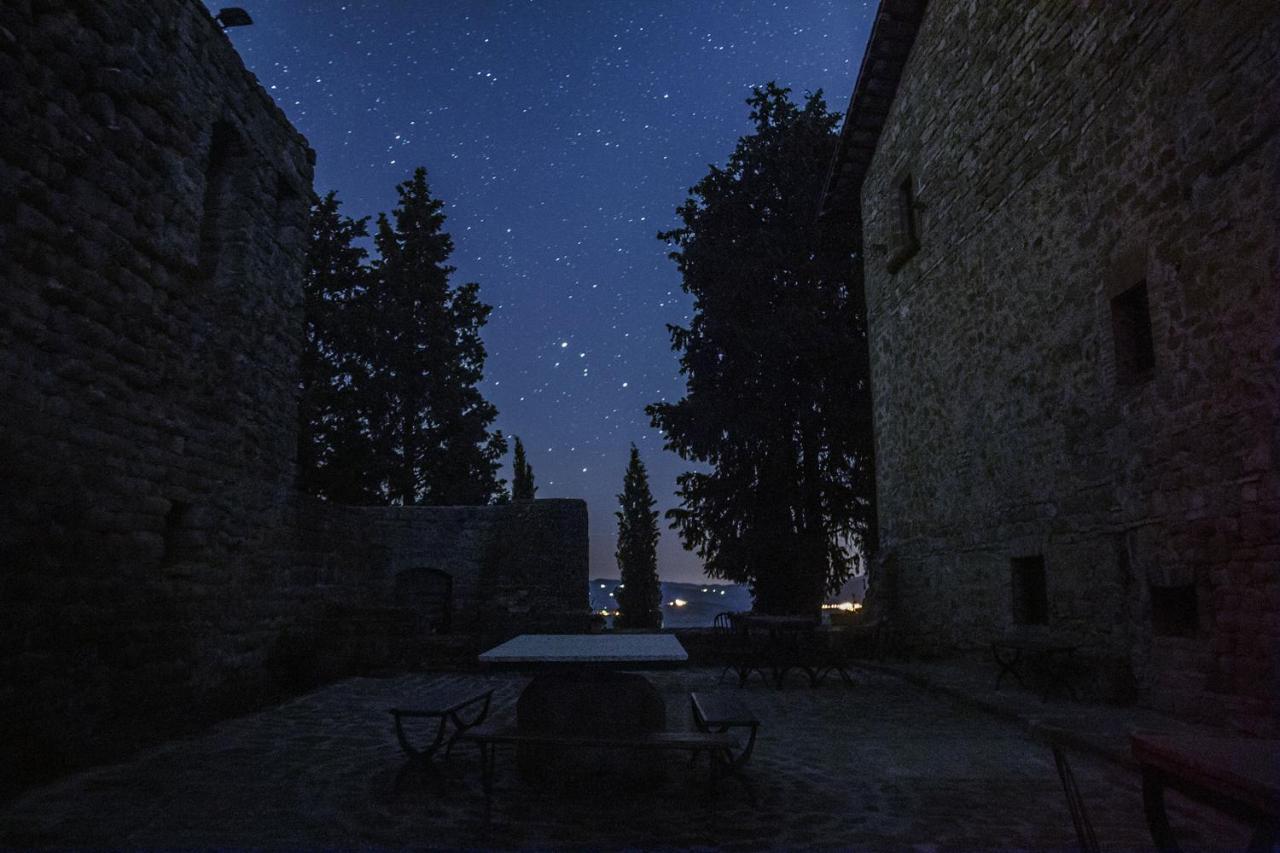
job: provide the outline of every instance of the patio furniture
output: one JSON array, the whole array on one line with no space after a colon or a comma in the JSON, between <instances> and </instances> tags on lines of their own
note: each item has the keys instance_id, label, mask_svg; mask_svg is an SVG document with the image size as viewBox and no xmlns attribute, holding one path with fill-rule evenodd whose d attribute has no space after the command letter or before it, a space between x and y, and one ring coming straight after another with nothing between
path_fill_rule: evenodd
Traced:
<instances>
[{"instance_id":1,"label":"patio furniture","mask_svg":"<svg viewBox=\"0 0 1280 853\"><path fill-rule=\"evenodd\" d=\"M691 753L694 760L701 754L710 756L710 773L707 790L708 798L714 795L719 776L727 772L742 781L754 805L754 793L733 760L732 753L739 745L737 737L727 733L689 732L669 732L663 731L606 735L581 735L523 730L517 726L486 726L469 730L462 738L475 743L480 747L486 822L490 815L497 746L530 747L549 747L562 752L594 752L601 749L620 750L629 753L651 753L667 751L683 751Z\"/></svg>"},{"instance_id":2,"label":"patio furniture","mask_svg":"<svg viewBox=\"0 0 1280 853\"><path fill-rule=\"evenodd\" d=\"M686 663L688 654L675 636L668 634L522 634L479 655L478 659L482 664L544 671L568 667L585 670L666 668Z\"/></svg>"},{"instance_id":3,"label":"patio furniture","mask_svg":"<svg viewBox=\"0 0 1280 853\"><path fill-rule=\"evenodd\" d=\"M1254 828L1248 849L1252 851L1268 851L1280 840L1280 741L1240 737L1139 734L1131 736L1131 750L1142 772L1144 808L1153 840L1159 850L1175 851L1179 848L1165 808L1164 791L1171 789L1244 821Z\"/></svg>"},{"instance_id":4,"label":"patio furniture","mask_svg":"<svg viewBox=\"0 0 1280 853\"><path fill-rule=\"evenodd\" d=\"M1079 645L1047 638L1010 635L992 642L991 647L993 657L999 668L995 686L998 691L1004 676L1011 673L1020 686L1027 687L1022 676L1033 672L1043 680L1042 701L1047 701L1050 695L1061 693L1069 695L1073 700L1076 695L1070 680L1074 673L1074 657Z\"/></svg>"},{"instance_id":5,"label":"patio furniture","mask_svg":"<svg viewBox=\"0 0 1280 853\"><path fill-rule=\"evenodd\" d=\"M767 678L771 677L776 688L781 688L789 671L797 668L807 675L811 686L816 686L816 671L812 659L812 640L817 621L814 617L747 613L738 616L741 656L735 667L739 676L739 687L745 686L752 671L758 671Z\"/></svg>"},{"instance_id":6,"label":"patio furniture","mask_svg":"<svg viewBox=\"0 0 1280 853\"><path fill-rule=\"evenodd\" d=\"M717 659L725 661L717 683L722 683L726 674L733 669L738 646L737 637L737 629L734 621L737 614L726 611L718 614L714 617L712 635L713 640L712 647Z\"/></svg>"},{"instance_id":7,"label":"patio furniture","mask_svg":"<svg viewBox=\"0 0 1280 853\"><path fill-rule=\"evenodd\" d=\"M433 758L442 746L448 758L454 744L463 733L486 720L491 705L493 688L476 691L473 687L437 690L425 697L426 707L411 709L392 708L388 709L394 720L395 733L400 746L408 759L397 775L394 788L398 791L408 773L418 772L428 779L438 779ZM405 725L407 720L436 721L434 738L424 747L414 746Z\"/></svg>"},{"instance_id":8,"label":"patio furniture","mask_svg":"<svg viewBox=\"0 0 1280 853\"><path fill-rule=\"evenodd\" d=\"M742 783L752 804L756 802L754 790L749 779L743 775L741 769L749 761L755 745L760 723L753 713L734 697L719 693L690 692L692 716L695 726L700 732L713 733L725 733L736 728L749 729L747 744L735 755L728 753L721 758L727 760L724 769Z\"/></svg>"},{"instance_id":9,"label":"patio furniture","mask_svg":"<svg viewBox=\"0 0 1280 853\"><path fill-rule=\"evenodd\" d=\"M521 635L478 656L484 664L532 670L535 674L520 694L516 707L516 730L519 734L597 738L632 737L666 730L666 707L661 695L649 680L635 671L682 665L689 657L677 638L669 634L627 634L591 635ZM524 780L534 784L604 775L638 781L656 779L661 773L654 761L622 761L616 750L569 750L527 739L517 745L517 765Z\"/></svg>"},{"instance_id":10,"label":"patio furniture","mask_svg":"<svg viewBox=\"0 0 1280 853\"><path fill-rule=\"evenodd\" d=\"M1058 740L1052 739L1051 747L1057 771L1065 793L1069 811L1081 850L1085 853L1099 853L1100 848L1077 785L1064 748Z\"/></svg>"},{"instance_id":11,"label":"patio furniture","mask_svg":"<svg viewBox=\"0 0 1280 853\"><path fill-rule=\"evenodd\" d=\"M824 626L815 630L810 661L814 671L815 686L822 683L829 674L838 673L844 683L851 686L855 684L851 671L856 661L878 657L882 639L881 626L877 620L858 624Z\"/></svg>"}]
</instances>

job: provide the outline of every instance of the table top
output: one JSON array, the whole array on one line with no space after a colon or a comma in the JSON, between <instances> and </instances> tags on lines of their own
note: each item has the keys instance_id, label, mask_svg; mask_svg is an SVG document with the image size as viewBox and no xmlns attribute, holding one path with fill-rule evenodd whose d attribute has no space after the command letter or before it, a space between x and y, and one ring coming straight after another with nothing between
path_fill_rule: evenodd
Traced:
<instances>
[{"instance_id":1,"label":"table top","mask_svg":"<svg viewBox=\"0 0 1280 853\"><path fill-rule=\"evenodd\" d=\"M1135 759L1141 764L1152 767L1172 777L1189 781L1216 790L1271 816L1280 816L1280 741L1241 737L1202 735L1164 735L1136 733L1132 735L1131 746Z\"/></svg>"},{"instance_id":2,"label":"table top","mask_svg":"<svg viewBox=\"0 0 1280 853\"><path fill-rule=\"evenodd\" d=\"M510 664L523 663L618 664L641 663L668 664L685 662L688 658L687 652L675 636L668 634L584 634L564 635L542 634L523 634L479 655L480 662Z\"/></svg>"}]
</instances>

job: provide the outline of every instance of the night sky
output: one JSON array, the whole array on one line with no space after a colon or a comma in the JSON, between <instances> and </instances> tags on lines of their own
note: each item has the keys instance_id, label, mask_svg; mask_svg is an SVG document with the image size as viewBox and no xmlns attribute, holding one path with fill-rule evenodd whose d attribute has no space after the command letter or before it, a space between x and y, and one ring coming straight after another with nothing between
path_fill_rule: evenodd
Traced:
<instances>
[{"instance_id":1,"label":"night sky","mask_svg":"<svg viewBox=\"0 0 1280 853\"><path fill-rule=\"evenodd\" d=\"M489 354L482 392L500 411L495 427L523 438L541 497L580 497L589 501L592 576L614 577L615 510L631 441L640 448L660 511L674 505L674 477L688 465L668 451L642 411L647 402L681 397L683 386L664 324L687 322L691 304L656 232L676 225L675 209L712 163L723 164L739 136L750 130L745 102L752 85L774 80L793 89L793 99L821 87L831 109L843 111L853 85L875 7L865 0L735 0L621 0L309 2L244 2L256 24L228 31L244 60L317 152L315 191L337 190L346 214L356 218L392 208L395 185L424 164L433 194L446 201L447 228L454 240L455 284L475 280L494 311L483 333ZM664 580L700 580L701 566L662 521L658 571Z\"/></svg>"}]
</instances>

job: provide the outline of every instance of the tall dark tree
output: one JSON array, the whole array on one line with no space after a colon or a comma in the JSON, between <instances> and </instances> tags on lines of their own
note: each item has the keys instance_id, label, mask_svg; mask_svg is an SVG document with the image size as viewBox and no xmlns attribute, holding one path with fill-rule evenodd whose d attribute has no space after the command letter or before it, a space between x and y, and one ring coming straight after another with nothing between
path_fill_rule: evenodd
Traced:
<instances>
[{"instance_id":1,"label":"tall dark tree","mask_svg":"<svg viewBox=\"0 0 1280 853\"><path fill-rule=\"evenodd\" d=\"M618 520L618 541L616 555L621 581L616 593L620 613L618 627L654 629L662 626L661 593L656 564L656 548L659 536L657 525L658 514L653 508L655 502L650 491L646 470L636 447L632 443L628 466L624 478L623 492L619 495L620 510L615 513Z\"/></svg>"},{"instance_id":2,"label":"tall dark tree","mask_svg":"<svg viewBox=\"0 0 1280 853\"><path fill-rule=\"evenodd\" d=\"M453 289L448 281L455 268L446 263L454 244L444 229L443 202L430 195L425 168L418 168L411 179L397 186L399 201L391 216L379 215L375 243L379 256L367 302L375 322L369 330L372 412L369 429L388 501L399 504L483 504L493 501L504 491L497 473L507 443L500 432L488 432L497 410L475 388L482 377L486 353L480 333L492 308L478 301L478 284L467 283Z\"/></svg>"},{"instance_id":3,"label":"tall dark tree","mask_svg":"<svg viewBox=\"0 0 1280 853\"><path fill-rule=\"evenodd\" d=\"M366 324L361 305L368 286L367 252L356 242L368 236L366 219L355 220L342 215L340 202L333 191L312 203L310 218L310 239L304 281L305 334L301 365L298 460L299 484L302 491L346 503L369 503L378 500L378 481L368 436L367 407L361 404L361 391L368 377L362 350L363 328Z\"/></svg>"},{"instance_id":4,"label":"tall dark tree","mask_svg":"<svg viewBox=\"0 0 1280 853\"><path fill-rule=\"evenodd\" d=\"M523 445L519 437L514 437L512 499L518 501L530 501L534 499L536 491L533 472L531 466L527 461Z\"/></svg>"},{"instance_id":5,"label":"tall dark tree","mask_svg":"<svg viewBox=\"0 0 1280 853\"><path fill-rule=\"evenodd\" d=\"M652 404L646 410L667 438L666 446L688 460L709 463L711 472L684 472L677 479L680 506L667 512L685 547L700 554L709 575L751 585L756 607L767 612L811 612L856 570L862 553L874 544L873 468L862 284L853 255L853 232L822 236L815 226L814 212L836 137L838 115L828 112L820 92L793 104L788 91L771 83L748 98L754 132L740 139L725 168L712 167L677 210L683 226L658 235L672 247L685 290L695 298L690 325L668 327L687 385L682 400Z\"/></svg>"}]
</instances>

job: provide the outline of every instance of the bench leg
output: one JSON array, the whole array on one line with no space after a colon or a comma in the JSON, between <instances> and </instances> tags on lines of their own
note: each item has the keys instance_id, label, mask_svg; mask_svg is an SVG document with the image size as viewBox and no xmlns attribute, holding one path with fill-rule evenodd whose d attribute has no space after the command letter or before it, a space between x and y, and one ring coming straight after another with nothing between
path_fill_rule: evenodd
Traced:
<instances>
[{"instance_id":1,"label":"bench leg","mask_svg":"<svg viewBox=\"0 0 1280 853\"><path fill-rule=\"evenodd\" d=\"M1021 658L1021 649L1013 649L1009 658L1002 657L997 647L992 646L993 657L1000 668L994 689L999 690L1003 679L1006 674L1012 674L1020 686L1025 687L1018 669Z\"/></svg>"},{"instance_id":2,"label":"bench leg","mask_svg":"<svg viewBox=\"0 0 1280 853\"><path fill-rule=\"evenodd\" d=\"M469 729L482 723L486 718L490 709L492 693L485 694L482 705L476 716L469 720L463 720L461 716L461 710L451 713L448 718L454 727L454 731L445 744L445 758L451 757L451 751L458 738Z\"/></svg>"},{"instance_id":3,"label":"bench leg","mask_svg":"<svg viewBox=\"0 0 1280 853\"><path fill-rule=\"evenodd\" d=\"M429 787L437 797L443 797L445 793L444 781L441 766L429 755L420 753L408 757L397 773L393 789L396 795L401 794L409 777L415 776L425 788Z\"/></svg>"},{"instance_id":4,"label":"bench leg","mask_svg":"<svg viewBox=\"0 0 1280 853\"><path fill-rule=\"evenodd\" d=\"M720 763L717 759L716 755L712 752L709 763L708 774L708 786L706 794L705 801L709 803L715 799L717 791L720 772Z\"/></svg>"},{"instance_id":5,"label":"bench leg","mask_svg":"<svg viewBox=\"0 0 1280 853\"><path fill-rule=\"evenodd\" d=\"M495 770L496 746L486 741L480 741L478 745L480 750L481 774L482 787L484 795L484 820L487 826L491 818L492 796L493 783Z\"/></svg>"},{"instance_id":6,"label":"bench leg","mask_svg":"<svg viewBox=\"0 0 1280 853\"><path fill-rule=\"evenodd\" d=\"M714 750L712 754L712 780L713 790L721 772L735 778L742 786L753 809L758 806L758 802L752 781L741 771L743 756L749 755L749 749L736 759L726 750Z\"/></svg>"},{"instance_id":7,"label":"bench leg","mask_svg":"<svg viewBox=\"0 0 1280 853\"><path fill-rule=\"evenodd\" d=\"M396 776L393 790L396 795L399 795L403 789L406 778L412 773L417 772L416 762L412 760L407 760L402 765L398 771Z\"/></svg>"},{"instance_id":8,"label":"bench leg","mask_svg":"<svg viewBox=\"0 0 1280 853\"><path fill-rule=\"evenodd\" d=\"M1179 849L1170 825L1164 802L1164 780L1159 772L1144 767L1142 774L1142 785L1144 809L1150 831L1157 850L1177 852Z\"/></svg>"}]
</instances>

